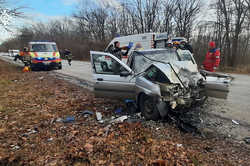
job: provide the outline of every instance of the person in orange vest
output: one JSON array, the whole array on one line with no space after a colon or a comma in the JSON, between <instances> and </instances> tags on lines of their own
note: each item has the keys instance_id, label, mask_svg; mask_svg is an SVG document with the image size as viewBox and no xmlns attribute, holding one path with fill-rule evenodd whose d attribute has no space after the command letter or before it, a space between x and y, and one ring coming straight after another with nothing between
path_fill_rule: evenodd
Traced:
<instances>
[{"instance_id":1,"label":"person in orange vest","mask_svg":"<svg viewBox=\"0 0 250 166\"><path fill-rule=\"evenodd\" d=\"M24 49L21 53L20 51L20 56L24 64L24 68L23 71L26 72L30 71L31 56L29 55L29 51L27 47L24 47Z\"/></svg>"},{"instance_id":2,"label":"person in orange vest","mask_svg":"<svg viewBox=\"0 0 250 166\"><path fill-rule=\"evenodd\" d=\"M210 42L209 45L209 49L206 55L205 60L203 63L203 68L207 71L211 72L215 72L215 70L219 67L220 61L220 50L216 48L216 46L215 42Z\"/></svg>"}]
</instances>

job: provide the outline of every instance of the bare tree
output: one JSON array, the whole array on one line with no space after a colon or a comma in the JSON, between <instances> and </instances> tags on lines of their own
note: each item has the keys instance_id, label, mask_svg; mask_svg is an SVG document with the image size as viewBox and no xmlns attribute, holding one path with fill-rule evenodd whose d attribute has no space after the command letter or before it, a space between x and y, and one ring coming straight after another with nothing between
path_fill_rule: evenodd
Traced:
<instances>
[{"instance_id":1,"label":"bare tree","mask_svg":"<svg viewBox=\"0 0 250 166\"><path fill-rule=\"evenodd\" d=\"M165 32L169 34L173 34L174 30L174 21L175 5L175 0L167 0L162 4L164 4L163 13L164 11L163 22L163 27L161 31Z\"/></svg>"},{"instance_id":2,"label":"bare tree","mask_svg":"<svg viewBox=\"0 0 250 166\"><path fill-rule=\"evenodd\" d=\"M159 14L160 6L160 0L135 0L130 4L131 6L130 10L128 11L130 14L131 15L133 24L137 31L137 33L143 33L148 32L155 31L159 30L159 26L160 22L158 18Z\"/></svg>"},{"instance_id":3,"label":"bare tree","mask_svg":"<svg viewBox=\"0 0 250 166\"><path fill-rule=\"evenodd\" d=\"M13 8L11 9L7 7L7 2L4 0L0 0L0 27L3 27L5 30L10 31L9 27L12 19L17 18L19 18L24 17L23 12L21 10L25 7L19 7Z\"/></svg>"},{"instance_id":4,"label":"bare tree","mask_svg":"<svg viewBox=\"0 0 250 166\"><path fill-rule=\"evenodd\" d=\"M234 14L235 20L234 31L233 35L232 52L232 60L229 66L236 67L237 63L237 54L238 48L239 36L241 33L244 25L248 10L248 8L246 4L246 0L232 0L233 2L234 7L235 5L235 10Z\"/></svg>"},{"instance_id":5,"label":"bare tree","mask_svg":"<svg viewBox=\"0 0 250 166\"><path fill-rule=\"evenodd\" d=\"M83 8L81 10L74 14L74 16L78 21L81 27L81 28L85 33L90 35L89 39L90 38L98 39L102 40L105 40L105 33L106 23L108 16L107 12L105 9L101 8L99 8L87 10Z\"/></svg>"},{"instance_id":6,"label":"bare tree","mask_svg":"<svg viewBox=\"0 0 250 166\"><path fill-rule=\"evenodd\" d=\"M197 15L199 14L201 5L201 1L199 0L176 0L176 2L174 11L174 19L176 23L177 31L178 35L185 37L189 39L191 35L191 33L192 27Z\"/></svg>"}]
</instances>

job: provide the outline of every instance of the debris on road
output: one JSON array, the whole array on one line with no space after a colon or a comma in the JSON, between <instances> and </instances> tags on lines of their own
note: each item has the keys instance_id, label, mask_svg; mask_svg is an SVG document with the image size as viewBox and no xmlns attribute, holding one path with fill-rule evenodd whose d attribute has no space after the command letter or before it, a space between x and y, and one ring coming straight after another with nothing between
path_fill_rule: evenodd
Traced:
<instances>
[{"instance_id":1,"label":"debris on road","mask_svg":"<svg viewBox=\"0 0 250 166\"><path fill-rule=\"evenodd\" d=\"M119 108L115 110L116 115L117 114L121 114L122 112L122 108Z\"/></svg>"},{"instance_id":2,"label":"debris on road","mask_svg":"<svg viewBox=\"0 0 250 166\"><path fill-rule=\"evenodd\" d=\"M62 121L65 123L71 123L75 121L75 118L72 116L68 116L70 117L65 117L67 118Z\"/></svg>"},{"instance_id":3,"label":"debris on road","mask_svg":"<svg viewBox=\"0 0 250 166\"><path fill-rule=\"evenodd\" d=\"M100 112L96 112L96 118L99 123L103 123L104 121L102 119L102 114Z\"/></svg>"},{"instance_id":4,"label":"debris on road","mask_svg":"<svg viewBox=\"0 0 250 166\"><path fill-rule=\"evenodd\" d=\"M51 142L53 141L53 138L50 138L46 141Z\"/></svg>"},{"instance_id":5,"label":"debris on road","mask_svg":"<svg viewBox=\"0 0 250 166\"><path fill-rule=\"evenodd\" d=\"M62 118L58 118L57 117L56 122L61 123L59 122L63 122L63 119Z\"/></svg>"},{"instance_id":6,"label":"debris on road","mask_svg":"<svg viewBox=\"0 0 250 166\"><path fill-rule=\"evenodd\" d=\"M176 145L178 148L184 146L181 144L176 144Z\"/></svg>"},{"instance_id":7,"label":"debris on road","mask_svg":"<svg viewBox=\"0 0 250 166\"><path fill-rule=\"evenodd\" d=\"M22 136L27 137L32 134L34 134L38 132L39 131L35 128L34 130L30 129L28 129L28 132L23 134L22 135Z\"/></svg>"},{"instance_id":8,"label":"debris on road","mask_svg":"<svg viewBox=\"0 0 250 166\"><path fill-rule=\"evenodd\" d=\"M90 115L94 115L94 112L87 110L82 111L84 112L80 112L80 115L86 117L88 117Z\"/></svg>"},{"instance_id":9,"label":"debris on road","mask_svg":"<svg viewBox=\"0 0 250 166\"><path fill-rule=\"evenodd\" d=\"M232 121L233 123L237 125L239 125L239 123L237 121L233 120Z\"/></svg>"},{"instance_id":10,"label":"debris on road","mask_svg":"<svg viewBox=\"0 0 250 166\"><path fill-rule=\"evenodd\" d=\"M244 140L246 144L250 144L250 137L246 137L245 139L244 137Z\"/></svg>"},{"instance_id":11,"label":"debris on road","mask_svg":"<svg viewBox=\"0 0 250 166\"><path fill-rule=\"evenodd\" d=\"M100 112L96 112L96 117L98 121L102 120L102 114Z\"/></svg>"},{"instance_id":12,"label":"debris on road","mask_svg":"<svg viewBox=\"0 0 250 166\"><path fill-rule=\"evenodd\" d=\"M126 99L125 102L126 106L128 110L128 112L132 113L136 113L137 109L136 102L134 100Z\"/></svg>"},{"instance_id":13,"label":"debris on road","mask_svg":"<svg viewBox=\"0 0 250 166\"><path fill-rule=\"evenodd\" d=\"M19 150L20 148L20 146L16 145L11 145L13 151L14 150Z\"/></svg>"},{"instance_id":14,"label":"debris on road","mask_svg":"<svg viewBox=\"0 0 250 166\"><path fill-rule=\"evenodd\" d=\"M42 80L45 78L42 76L37 79Z\"/></svg>"},{"instance_id":15,"label":"debris on road","mask_svg":"<svg viewBox=\"0 0 250 166\"><path fill-rule=\"evenodd\" d=\"M128 116L124 115L125 116L122 116L118 118L111 120L110 123L121 123L128 119Z\"/></svg>"}]
</instances>

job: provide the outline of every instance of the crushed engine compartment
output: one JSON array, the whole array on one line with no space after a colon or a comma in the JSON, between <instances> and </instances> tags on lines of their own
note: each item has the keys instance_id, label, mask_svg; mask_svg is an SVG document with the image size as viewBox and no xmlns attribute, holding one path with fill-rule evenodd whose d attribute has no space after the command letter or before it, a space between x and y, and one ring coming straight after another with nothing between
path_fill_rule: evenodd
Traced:
<instances>
[{"instance_id":1,"label":"crushed engine compartment","mask_svg":"<svg viewBox=\"0 0 250 166\"><path fill-rule=\"evenodd\" d=\"M190 72L188 69L182 68L180 70L179 68L178 77L182 80L180 80L183 85L175 83L175 84L170 82L170 80L168 83L156 82L154 83L158 84L161 92L160 100L169 104L172 110L185 108L190 108L199 104L200 104L204 103L207 98L205 94L204 77L198 72ZM174 79L172 78L168 78L168 80ZM173 73L170 75L174 77Z\"/></svg>"}]
</instances>

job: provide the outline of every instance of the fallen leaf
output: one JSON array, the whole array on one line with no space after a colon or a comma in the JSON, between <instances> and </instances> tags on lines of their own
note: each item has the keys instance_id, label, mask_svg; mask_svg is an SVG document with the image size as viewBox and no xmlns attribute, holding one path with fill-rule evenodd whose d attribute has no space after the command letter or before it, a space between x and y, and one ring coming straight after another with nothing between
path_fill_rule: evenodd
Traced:
<instances>
[{"instance_id":1,"label":"fallen leaf","mask_svg":"<svg viewBox=\"0 0 250 166\"><path fill-rule=\"evenodd\" d=\"M6 130L5 128L0 128L0 134L4 133Z\"/></svg>"},{"instance_id":2,"label":"fallen leaf","mask_svg":"<svg viewBox=\"0 0 250 166\"><path fill-rule=\"evenodd\" d=\"M141 159L144 159L144 156L142 154L138 153L137 152L137 156Z\"/></svg>"},{"instance_id":3,"label":"fallen leaf","mask_svg":"<svg viewBox=\"0 0 250 166\"><path fill-rule=\"evenodd\" d=\"M85 150L90 153L93 152L93 145L88 143L84 145Z\"/></svg>"},{"instance_id":4,"label":"fallen leaf","mask_svg":"<svg viewBox=\"0 0 250 166\"><path fill-rule=\"evenodd\" d=\"M166 161L164 160L154 160L156 161L152 161L151 164L153 164L155 166L166 166Z\"/></svg>"}]
</instances>

